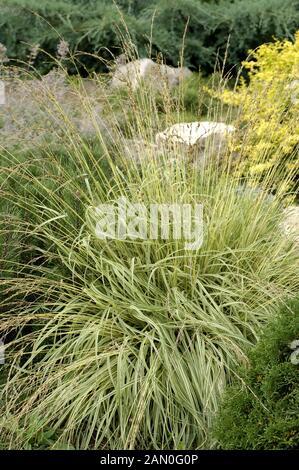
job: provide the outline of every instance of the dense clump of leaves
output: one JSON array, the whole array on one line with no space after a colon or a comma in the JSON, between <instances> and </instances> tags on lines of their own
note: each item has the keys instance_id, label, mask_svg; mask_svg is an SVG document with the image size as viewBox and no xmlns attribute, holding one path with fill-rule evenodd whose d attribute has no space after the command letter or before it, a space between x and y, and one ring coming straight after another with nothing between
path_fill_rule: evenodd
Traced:
<instances>
[{"instance_id":1,"label":"dense clump of leaves","mask_svg":"<svg viewBox=\"0 0 299 470\"><path fill-rule=\"evenodd\" d=\"M236 91L225 90L221 97L226 104L237 105L240 110L240 119L246 130L246 139L242 138L235 149L247 157L242 160L242 171L250 173L256 179L264 180L269 171L276 172L276 185L286 185L288 190L298 192L298 177L299 129L298 122L299 102L298 98L299 88L298 74L299 52L299 32L297 32L294 41L285 40L263 45L252 52L249 60L242 62L250 80L248 85L243 78ZM286 175L292 173L292 178L287 182Z\"/></svg>"},{"instance_id":2,"label":"dense clump of leaves","mask_svg":"<svg viewBox=\"0 0 299 470\"><path fill-rule=\"evenodd\" d=\"M152 144L155 133L172 121L174 112L181 121L180 100L171 101L169 89L156 101L156 92L143 83L136 94L117 95L118 105L114 115L115 97L106 83L96 82L107 125L103 126L96 120L93 106L86 98L82 84L72 82L71 90L78 93L78 103L85 112L85 122L91 121L94 140L84 140L61 96L41 80L37 103L49 118L43 141L33 139L31 152L21 156L16 150L1 152L0 190L10 213L18 216L15 224L0 225L0 236L8 240L21 236L20 247L13 262L3 253L2 297L0 303L0 335L4 337L7 374L0 388L0 418L1 438L6 448L14 448L139 449L185 449L212 448L215 442L209 433L222 393L236 365L247 360L246 349L255 343L261 328L276 310L277 304L299 290L298 249L281 230L283 219L280 197L270 198L264 191L254 192L227 171L233 156L229 155L221 164L213 159L199 171L188 158L182 147L159 149ZM184 239L177 239L172 227L169 238L114 238L98 236L98 207L115 207L120 199L145 204L203 204L204 243L196 250L186 250ZM134 148L128 146L128 134L139 144L139 153L143 158L138 163ZM52 147L54 139L48 134L53 127L57 137L56 146ZM37 79L26 84L37 89ZM119 122L128 130L125 137Z\"/></svg>"},{"instance_id":3,"label":"dense clump of leaves","mask_svg":"<svg viewBox=\"0 0 299 470\"><path fill-rule=\"evenodd\" d=\"M290 346L292 342L299 339L299 299L283 307L277 319L267 327L259 343L250 354L250 368L240 370L243 385L238 381L237 385L232 385L227 391L217 420L215 433L222 447L226 449L299 449L299 419L298 415L299 399L299 365L291 361L292 350Z\"/></svg>"},{"instance_id":4,"label":"dense clump of leaves","mask_svg":"<svg viewBox=\"0 0 299 470\"><path fill-rule=\"evenodd\" d=\"M292 37L299 24L299 15L298 2L294 0L233 0L208 1L198 0L178 0L174 1L156 0L143 1L119 0L115 4L107 0L96 1L92 0L45 0L41 2L34 0L0 0L0 42L7 45L10 57L24 60L27 56L29 45L38 44L50 54L55 53L57 42L63 36L74 49L86 52L100 51L104 59L109 61L113 58L107 49L118 55L121 44L120 33L124 34L126 24L140 55L154 55L162 53L170 64L177 65L181 56L184 33L187 25L187 32L184 42L184 51L185 63L196 70L200 67L208 71L213 70L217 56L224 57L229 38L229 51L226 61L228 69L233 67L246 57L248 49L252 49L265 42L272 41L273 36L279 38ZM106 66L91 56L81 58L81 72L86 67L90 70L103 70ZM44 62L47 56L40 54L38 60L39 69L46 72L51 65Z\"/></svg>"}]
</instances>

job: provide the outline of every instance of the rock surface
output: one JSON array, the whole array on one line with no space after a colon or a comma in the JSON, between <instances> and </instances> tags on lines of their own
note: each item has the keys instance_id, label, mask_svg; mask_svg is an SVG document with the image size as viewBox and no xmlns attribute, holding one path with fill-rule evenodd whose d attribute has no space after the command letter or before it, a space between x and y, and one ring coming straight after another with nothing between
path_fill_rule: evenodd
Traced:
<instances>
[{"instance_id":1,"label":"rock surface","mask_svg":"<svg viewBox=\"0 0 299 470\"><path fill-rule=\"evenodd\" d=\"M6 94L5 106L0 106L0 136L1 144L6 147L13 147L20 144L24 150L44 143L45 137L48 142L58 143L59 138L63 138L66 126L86 138L95 137L99 131L106 134L109 130L109 126L103 116L103 106L101 102L101 92L100 88L95 80L83 79L77 84L72 83L58 70L53 70L39 79L29 79L25 80L15 79L7 80L5 84Z\"/></svg>"},{"instance_id":2,"label":"rock surface","mask_svg":"<svg viewBox=\"0 0 299 470\"><path fill-rule=\"evenodd\" d=\"M292 237L296 242L299 246L299 206L288 206L284 211L285 216L283 224L283 229L286 235Z\"/></svg>"},{"instance_id":3,"label":"rock surface","mask_svg":"<svg viewBox=\"0 0 299 470\"><path fill-rule=\"evenodd\" d=\"M144 58L117 66L114 72L111 82L111 87L114 88L131 87L134 91L137 90L142 80L148 84L153 86L156 90L162 89L165 84L171 88L179 84L179 81L191 75L192 73L188 68L184 67L178 68L172 67L162 64L161 65L156 63L150 59Z\"/></svg>"},{"instance_id":4,"label":"rock surface","mask_svg":"<svg viewBox=\"0 0 299 470\"><path fill-rule=\"evenodd\" d=\"M212 155L223 156L227 148L228 139L230 134L236 130L234 126L219 122L205 121L200 122L182 123L173 125L162 132L156 134L156 144L181 150L186 150L194 160L202 162L202 163Z\"/></svg>"}]
</instances>

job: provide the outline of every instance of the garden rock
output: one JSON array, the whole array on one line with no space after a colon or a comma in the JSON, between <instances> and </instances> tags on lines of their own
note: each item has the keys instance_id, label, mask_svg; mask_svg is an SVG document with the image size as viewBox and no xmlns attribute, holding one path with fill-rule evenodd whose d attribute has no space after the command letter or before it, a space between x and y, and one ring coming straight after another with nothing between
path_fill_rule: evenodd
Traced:
<instances>
[{"instance_id":1,"label":"garden rock","mask_svg":"<svg viewBox=\"0 0 299 470\"><path fill-rule=\"evenodd\" d=\"M287 207L284 211L284 220L282 226L282 228L285 234L290 237L299 245L299 206L292 205L294 206L292 206Z\"/></svg>"},{"instance_id":2,"label":"garden rock","mask_svg":"<svg viewBox=\"0 0 299 470\"><path fill-rule=\"evenodd\" d=\"M192 73L188 68L184 67L176 68L161 64L162 65L156 63L150 59L145 58L133 61L126 64L122 64L116 67L111 82L111 88L117 88L128 87L135 91L137 90L140 85L141 81L143 81L147 84L154 87L157 90L161 90L165 85L171 88L175 87L183 79L191 75Z\"/></svg>"},{"instance_id":3,"label":"garden rock","mask_svg":"<svg viewBox=\"0 0 299 470\"><path fill-rule=\"evenodd\" d=\"M219 157L223 157L227 149L228 140L230 135L236 130L234 126L219 122L201 121L203 122L178 123L157 134L156 135L156 144L168 149L175 149L189 155L192 160L201 165L207 161L211 156L215 155Z\"/></svg>"}]
</instances>

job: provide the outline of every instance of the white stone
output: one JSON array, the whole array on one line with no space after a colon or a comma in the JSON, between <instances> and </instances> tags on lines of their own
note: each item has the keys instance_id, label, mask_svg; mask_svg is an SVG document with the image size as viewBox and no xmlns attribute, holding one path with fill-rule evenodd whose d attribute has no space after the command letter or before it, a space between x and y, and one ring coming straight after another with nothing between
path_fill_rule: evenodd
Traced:
<instances>
[{"instance_id":1,"label":"white stone","mask_svg":"<svg viewBox=\"0 0 299 470\"><path fill-rule=\"evenodd\" d=\"M225 138L227 134L231 133L235 131L235 127L231 125L227 125L224 123L204 121L202 122L179 123L172 126L161 132L156 135L156 143L166 142L171 143L179 143L184 144L188 146L192 146L205 139L214 135L219 134Z\"/></svg>"},{"instance_id":2,"label":"white stone","mask_svg":"<svg viewBox=\"0 0 299 470\"><path fill-rule=\"evenodd\" d=\"M171 88L177 85L181 79L189 76L193 73L186 67L178 68L171 67L163 64L157 64L152 60L147 58L143 58L128 63L117 66L114 72L111 82L111 88L130 87L134 90L136 90L140 84L140 81L143 80L156 89L161 88L165 82Z\"/></svg>"},{"instance_id":3,"label":"white stone","mask_svg":"<svg viewBox=\"0 0 299 470\"><path fill-rule=\"evenodd\" d=\"M224 156L228 147L228 137L236 130L234 126L219 122L202 121L202 122L181 123L173 125L162 132L156 134L156 144L164 151L170 152L169 155L174 154L178 159L178 155L185 156L198 168L202 168L207 162L216 157L218 163Z\"/></svg>"}]
</instances>

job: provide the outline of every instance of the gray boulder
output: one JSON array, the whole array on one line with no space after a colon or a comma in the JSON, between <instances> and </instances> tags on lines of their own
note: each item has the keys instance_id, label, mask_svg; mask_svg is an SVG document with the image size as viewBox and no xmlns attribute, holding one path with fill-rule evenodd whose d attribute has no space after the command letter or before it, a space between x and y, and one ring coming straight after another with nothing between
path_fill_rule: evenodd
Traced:
<instances>
[{"instance_id":1,"label":"gray boulder","mask_svg":"<svg viewBox=\"0 0 299 470\"><path fill-rule=\"evenodd\" d=\"M223 157L227 150L228 140L231 134L236 130L234 126L219 122L204 121L200 122L179 123L172 126L157 134L156 135L156 144L166 149L178 152L179 153L186 154L197 164L202 165L213 156Z\"/></svg>"},{"instance_id":2,"label":"gray boulder","mask_svg":"<svg viewBox=\"0 0 299 470\"><path fill-rule=\"evenodd\" d=\"M111 82L111 88L117 88L128 87L135 91L140 85L141 81L145 82L148 85L153 86L154 89L160 90L166 85L170 88L172 88L179 84L181 80L191 75L192 73L188 68L184 67L177 68L168 66L164 64L156 64L152 59L143 58L124 64L117 66L113 74Z\"/></svg>"}]
</instances>

